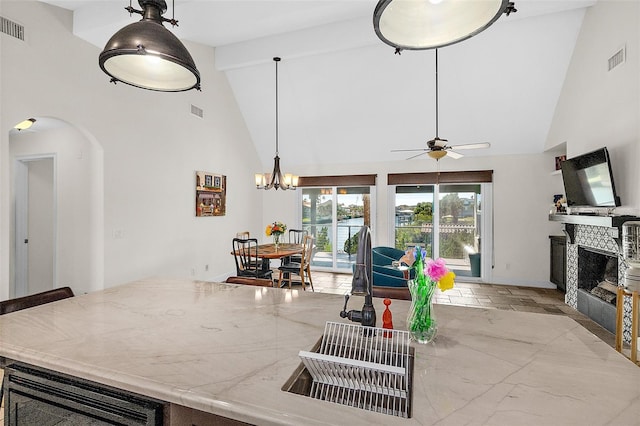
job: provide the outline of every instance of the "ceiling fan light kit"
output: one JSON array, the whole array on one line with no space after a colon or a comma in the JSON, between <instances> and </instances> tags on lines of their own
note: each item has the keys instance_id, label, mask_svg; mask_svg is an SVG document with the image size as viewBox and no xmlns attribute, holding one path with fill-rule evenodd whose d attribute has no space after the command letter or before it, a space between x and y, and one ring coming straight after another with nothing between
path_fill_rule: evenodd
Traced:
<instances>
[{"instance_id":1,"label":"ceiling fan light kit","mask_svg":"<svg viewBox=\"0 0 640 426\"><path fill-rule=\"evenodd\" d=\"M429 157L434 158L432 159L438 160L442 158L447 155L447 151L446 151L443 149L439 150L432 150L427 153Z\"/></svg>"},{"instance_id":2,"label":"ceiling fan light kit","mask_svg":"<svg viewBox=\"0 0 640 426\"><path fill-rule=\"evenodd\" d=\"M186 48L175 35L163 26L163 22L169 22L174 25L178 25L176 20L162 17L168 8L165 0L138 0L141 10L137 10L131 7L125 8L130 13L136 13L144 16L141 20L126 26L112 36L99 56L99 65L102 70L111 77L112 82L122 82L137 87L150 90L170 92L186 91L194 88L200 91L200 75L193 59Z\"/></svg>"},{"instance_id":3,"label":"ceiling fan light kit","mask_svg":"<svg viewBox=\"0 0 640 426\"><path fill-rule=\"evenodd\" d=\"M451 0L379 0L374 11L373 24L377 36L385 43L397 49L418 50L431 49L451 45L467 39L481 32L490 26L504 13L509 14L516 11L514 3L507 0L475 0L471 1Z\"/></svg>"}]
</instances>

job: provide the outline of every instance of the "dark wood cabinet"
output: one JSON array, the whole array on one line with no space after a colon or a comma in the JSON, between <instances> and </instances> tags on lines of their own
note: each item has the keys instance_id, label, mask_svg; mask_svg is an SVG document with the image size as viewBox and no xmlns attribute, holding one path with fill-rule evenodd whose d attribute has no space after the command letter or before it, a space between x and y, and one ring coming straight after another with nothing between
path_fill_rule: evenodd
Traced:
<instances>
[{"instance_id":1,"label":"dark wood cabinet","mask_svg":"<svg viewBox=\"0 0 640 426\"><path fill-rule=\"evenodd\" d=\"M566 291L566 236L557 236L553 235L549 237L550 239L550 281L558 286L562 291Z\"/></svg>"}]
</instances>

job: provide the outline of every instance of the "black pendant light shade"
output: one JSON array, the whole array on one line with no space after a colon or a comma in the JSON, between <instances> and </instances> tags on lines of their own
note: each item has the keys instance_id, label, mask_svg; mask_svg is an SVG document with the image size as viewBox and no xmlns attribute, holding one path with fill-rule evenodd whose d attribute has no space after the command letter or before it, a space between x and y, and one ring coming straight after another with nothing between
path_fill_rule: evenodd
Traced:
<instances>
[{"instance_id":1,"label":"black pendant light shade","mask_svg":"<svg viewBox=\"0 0 640 426\"><path fill-rule=\"evenodd\" d=\"M382 41L391 46L401 49L416 50L431 49L450 45L467 39L479 33L490 26L504 13L509 14L516 11L513 3L507 0L380 0L375 8L373 20L375 32Z\"/></svg>"},{"instance_id":2,"label":"black pendant light shade","mask_svg":"<svg viewBox=\"0 0 640 426\"><path fill-rule=\"evenodd\" d=\"M162 21L176 23L161 17L167 7L164 0L138 0L143 11L137 11L128 7L129 12L135 12L143 15L142 20L126 26L114 34L108 42L99 57L100 68L107 74L111 76L114 82L120 81L133 86L151 90L173 92L189 90L195 88L200 90L200 75L193 59L186 48L175 35L163 26Z\"/></svg>"}]
</instances>

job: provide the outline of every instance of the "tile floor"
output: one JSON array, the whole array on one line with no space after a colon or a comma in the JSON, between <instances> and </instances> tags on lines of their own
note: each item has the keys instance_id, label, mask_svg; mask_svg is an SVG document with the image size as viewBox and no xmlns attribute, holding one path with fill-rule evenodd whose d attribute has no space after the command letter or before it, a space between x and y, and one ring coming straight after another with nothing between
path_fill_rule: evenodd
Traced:
<instances>
[{"instance_id":1,"label":"tile floor","mask_svg":"<svg viewBox=\"0 0 640 426\"><path fill-rule=\"evenodd\" d=\"M564 315L573 319L612 347L615 347L615 336L611 333L587 317L564 303L564 293L557 290L488 284L468 283L457 281L454 289L443 292L437 291L435 298L436 304L447 304L495 309L512 310L557 315ZM348 274L338 274L314 271L312 275L316 292L324 293L345 294L350 291L352 275ZM4 417L3 408L0 406L0 426L4 426ZM0 383L2 379L2 370L0 370Z\"/></svg>"}]
</instances>

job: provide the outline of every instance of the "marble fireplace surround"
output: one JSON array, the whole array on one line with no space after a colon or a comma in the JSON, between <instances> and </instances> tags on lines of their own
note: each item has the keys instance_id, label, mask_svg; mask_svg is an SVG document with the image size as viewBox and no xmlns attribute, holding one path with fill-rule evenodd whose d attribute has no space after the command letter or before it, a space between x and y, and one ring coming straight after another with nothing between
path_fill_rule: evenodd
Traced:
<instances>
[{"instance_id":1,"label":"marble fireplace surround","mask_svg":"<svg viewBox=\"0 0 640 426\"><path fill-rule=\"evenodd\" d=\"M584 293L578 294L579 247L618 258L618 284L623 283L626 266L622 260L622 250L620 244L622 233L622 224L626 221L639 219L632 216L597 216L551 215L550 220L563 222L565 226L565 232L568 236L566 258L566 286L565 303L572 307L585 313L584 309L585 297L595 299L595 297ZM625 298L624 303L623 326L623 337L625 342L631 342L631 298ZM603 301L599 301L607 312L612 312L615 319L615 306ZM596 322L613 332L610 321L605 325L601 318L595 318L589 315ZM579 309L579 298L581 305Z\"/></svg>"}]
</instances>

